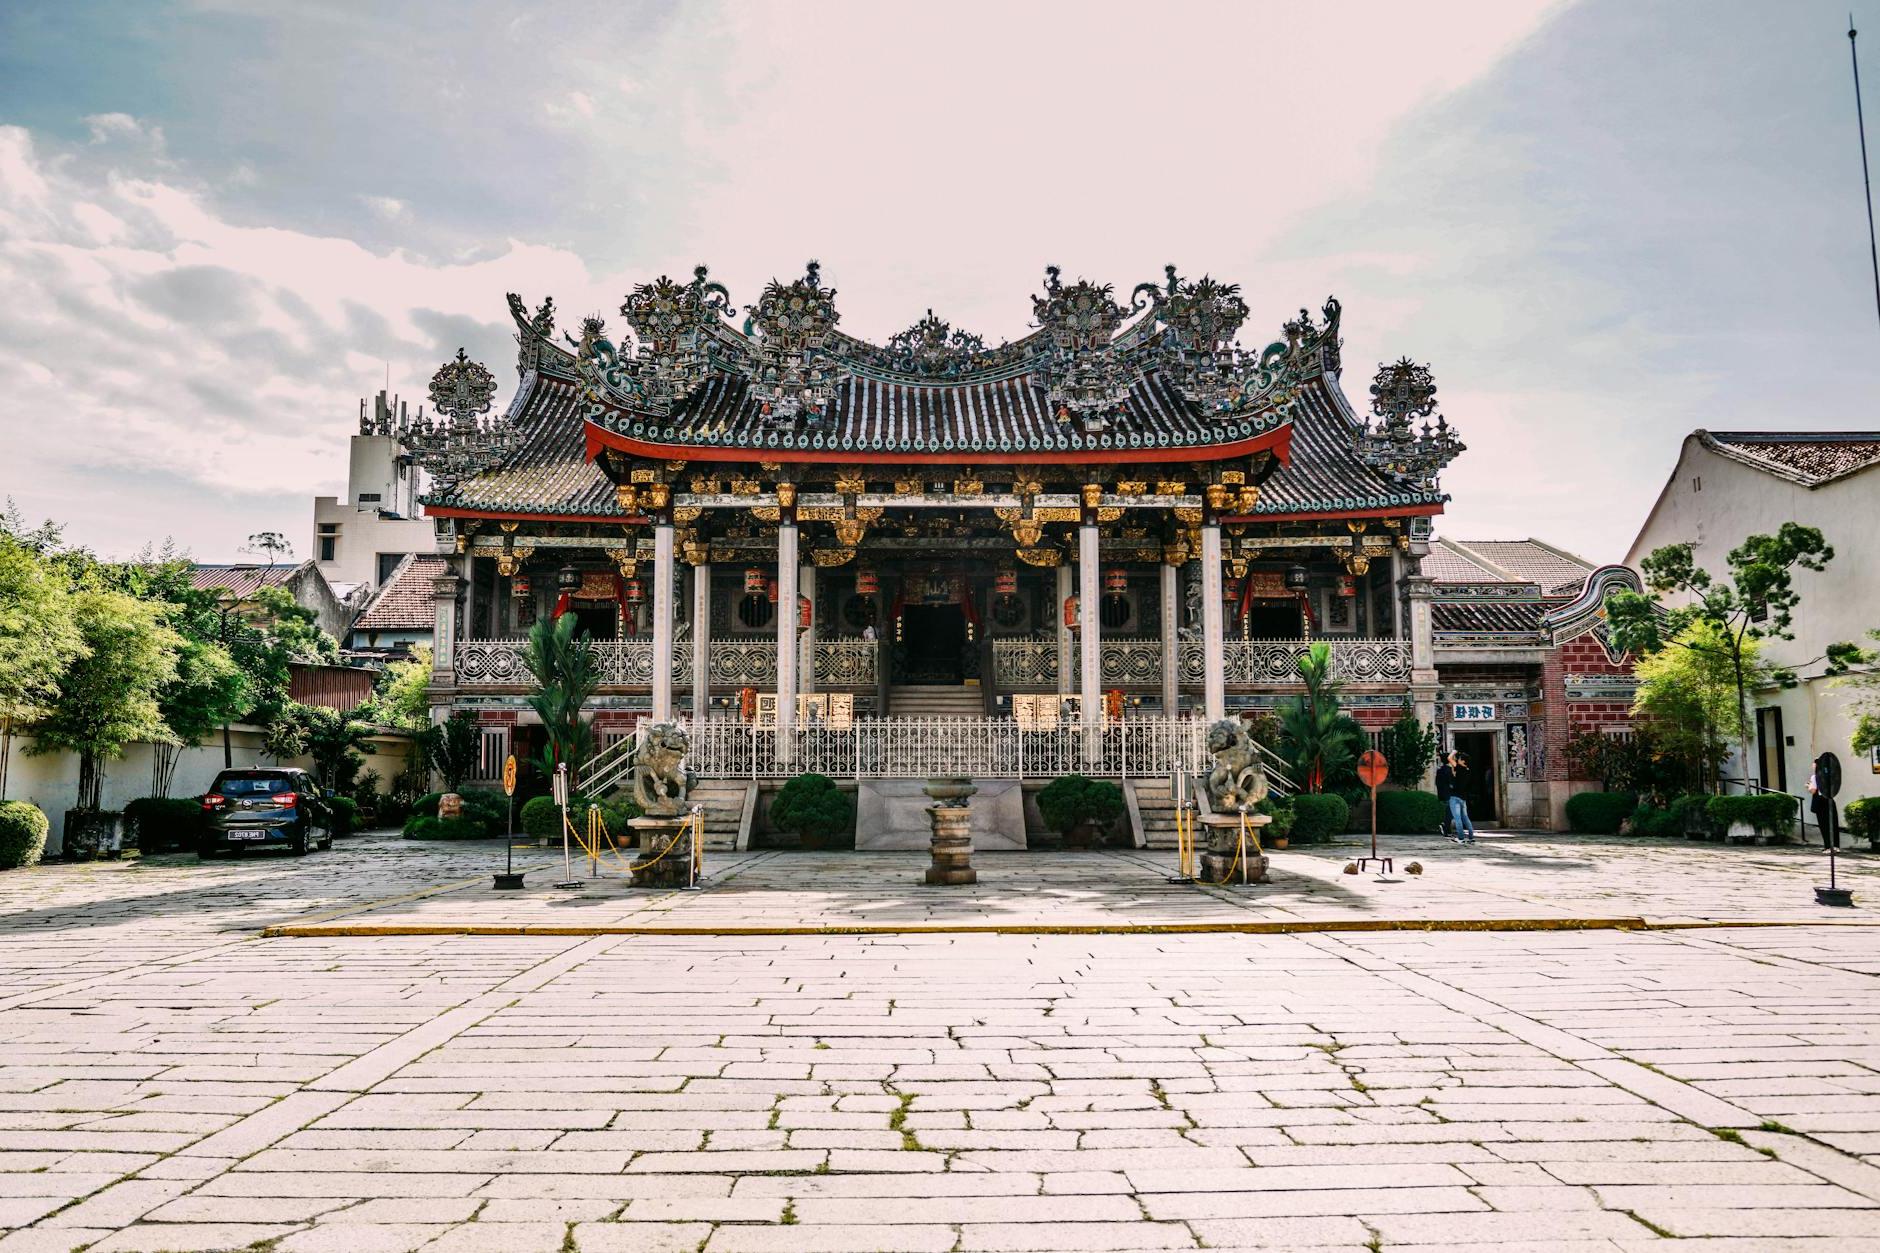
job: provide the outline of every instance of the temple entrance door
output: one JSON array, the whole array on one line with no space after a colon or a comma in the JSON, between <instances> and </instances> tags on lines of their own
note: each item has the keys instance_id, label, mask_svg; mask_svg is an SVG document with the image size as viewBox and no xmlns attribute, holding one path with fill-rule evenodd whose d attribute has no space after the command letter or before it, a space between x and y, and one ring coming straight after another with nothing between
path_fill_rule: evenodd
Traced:
<instances>
[{"instance_id":1,"label":"temple entrance door","mask_svg":"<svg viewBox=\"0 0 1880 1253\"><path fill-rule=\"evenodd\" d=\"M1295 599L1255 599L1250 603L1247 615L1247 638L1264 640L1296 640L1304 637L1304 624L1299 601Z\"/></svg>"},{"instance_id":2,"label":"temple entrance door","mask_svg":"<svg viewBox=\"0 0 1880 1253\"><path fill-rule=\"evenodd\" d=\"M962 608L957 605L910 605L903 608L901 639L903 654L898 682L920 685L961 685L965 679L964 653L966 645L966 623Z\"/></svg>"},{"instance_id":3,"label":"temple entrance door","mask_svg":"<svg viewBox=\"0 0 1880 1253\"><path fill-rule=\"evenodd\" d=\"M1498 786L1496 775L1497 759L1497 733L1492 731L1472 731L1453 733L1454 748L1466 758L1466 773L1464 782L1465 800L1471 820L1478 823L1499 821Z\"/></svg>"}]
</instances>

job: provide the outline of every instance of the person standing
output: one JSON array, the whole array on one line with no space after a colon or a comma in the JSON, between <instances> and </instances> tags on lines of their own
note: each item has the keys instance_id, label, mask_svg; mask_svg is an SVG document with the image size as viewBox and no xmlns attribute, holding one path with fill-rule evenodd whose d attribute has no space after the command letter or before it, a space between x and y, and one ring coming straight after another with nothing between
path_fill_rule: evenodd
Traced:
<instances>
[{"instance_id":1,"label":"person standing","mask_svg":"<svg viewBox=\"0 0 1880 1253\"><path fill-rule=\"evenodd\" d=\"M1438 794L1448 813L1451 837L1458 844L1472 845L1475 841L1475 832L1468 813L1464 793L1467 760L1459 753L1451 752L1435 774Z\"/></svg>"}]
</instances>

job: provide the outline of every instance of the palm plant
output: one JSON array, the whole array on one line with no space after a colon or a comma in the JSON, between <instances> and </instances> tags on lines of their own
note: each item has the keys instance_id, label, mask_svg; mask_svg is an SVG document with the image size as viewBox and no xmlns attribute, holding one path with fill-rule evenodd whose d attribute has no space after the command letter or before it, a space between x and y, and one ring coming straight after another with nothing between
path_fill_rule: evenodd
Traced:
<instances>
[{"instance_id":1,"label":"palm plant","mask_svg":"<svg viewBox=\"0 0 1880 1253\"><path fill-rule=\"evenodd\" d=\"M550 775L564 762L569 766L571 787L578 767L592 755L594 743L591 725L582 718L583 707L599 687L601 676L599 660L585 631L577 634L578 622L572 613L537 621L530 630L524 661L538 688L527 702L540 718L549 743L537 764Z\"/></svg>"},{"instance_id":2,"label":"palm plant","mask_svg":"<svg viewBox=\"0 0 1880 1253\"><path fill-rule=\"evenodd\" d=\"M1312 792L1323 791L1328 780L1349 770L1355 758L1359 736L1354 721L1341 713L1338 694L1342 686L1331 678L1332 653L1329 643L1312 643L1296 665L1306 688L1304 696L1289 698L1278 707L1282 746L1304 790Z\"/></svg>"}]
</instances>

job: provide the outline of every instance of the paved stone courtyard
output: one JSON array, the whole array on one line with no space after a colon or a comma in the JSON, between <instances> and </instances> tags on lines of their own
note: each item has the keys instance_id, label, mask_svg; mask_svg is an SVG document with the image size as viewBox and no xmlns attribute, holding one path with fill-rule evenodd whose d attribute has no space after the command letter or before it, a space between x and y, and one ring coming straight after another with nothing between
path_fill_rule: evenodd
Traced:
<instances>
[{"instance_id":1,"label":"paved stone courtyard","mask_svg":"<svg viewBox=\"0 0 1880 1253\"><path fill-rule=\"evenodd\" d=\"M1880 1249L1880 928L1809 902L1826 860L1812 851L1514 837L1471 853L1432 841L1399 844L1427 873L1389 883L1338 873L1351 849L1276 854L1274 885L1246 890L1169 886L1161 854L984 857L980 887L953 895L912 885L917 858L769 854L717 860L706 892L632 894L605 880L574 895L549 889L560 860L519 897L489 892L490 847L438 848L369 835L307 859L52 866L0 875L0 1251L65 1250L618 1250L1643 1249ZM1625 918L1669 921L1666 929L995 934L918 928L1234 924L1280 919L1330 926ZM437 927L489 921L520 927L636 927L632 934L260 936L263 927ZM873 934L687 934L860 925L899 929ZM1868 907L1880 898L1874 858L1844 867Z\"/></svg>"}]
</instances>

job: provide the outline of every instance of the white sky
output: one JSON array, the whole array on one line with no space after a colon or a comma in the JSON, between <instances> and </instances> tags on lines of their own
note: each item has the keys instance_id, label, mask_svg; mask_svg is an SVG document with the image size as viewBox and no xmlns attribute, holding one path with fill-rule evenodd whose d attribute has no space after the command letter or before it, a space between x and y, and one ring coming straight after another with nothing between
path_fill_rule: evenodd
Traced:
<instances>
[{"instance_id":1,"label":"white sky","mask_svg":"<svg viewBox=\"0 0 1880 1253\"><path fill-rule=\"evenodd\" d=\"M339 492L358 400L385 381L415 402L432 370L461 344L513 383L504 291L554 295L565 319L615 310L632 283L707 261L741 304L815 256L838 291L844 330L880 339L933 309L994 341L1023 333L1045 264L1128 288L1169 264L1240 283L1253 310L1245 339L1264 342L1299 306L1344 301L1348 390L1361 402L1373 364L1406 353L1432 364L1447 414L1471 448L1447 477L1450 534L1481 539L1535 535L1598 560L1621 556L1689 428L1880 427L1880 334L1871 305L1842 17L1833 5L1498 1L1494 3L629 5L578 13L474 3L379 12L368 6L68 6L21 2L0 13L0 491L110 554L171 534L205 560L230 558L250 531L281 529L307 551L313 494Z\"/></svg>"}]
</instances>

